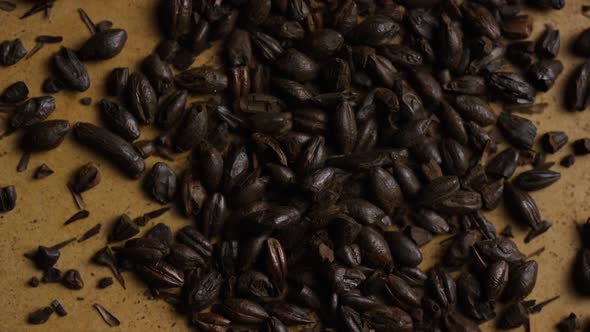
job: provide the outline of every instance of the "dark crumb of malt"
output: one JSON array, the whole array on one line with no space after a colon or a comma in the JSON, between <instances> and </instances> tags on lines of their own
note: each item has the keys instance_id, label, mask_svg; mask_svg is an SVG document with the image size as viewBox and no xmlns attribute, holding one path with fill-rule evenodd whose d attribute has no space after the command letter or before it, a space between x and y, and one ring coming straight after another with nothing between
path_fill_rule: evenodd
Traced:
<instances>
[{"instance_id":1,"label":"dark crumb of malt","mask_svg":"<svg viewBox=\"0 0 590 332\"><path fill-rule=\"evenodd\" d=\"M53 313L54 312L52 308L50 307L45 307L40 309L39 309L29 314L27 321L30 324L35 325L39 325L45 323L50 317Z\"/></svg>"},{"instance_id":2,"label":"dark crumb of malt","mask_svg":"<svg viewBox=\"0 0 590 332\"><path fill-rule=\"evenodd\" d=\"M58 316L63 317L67 315L67 312L60 302L58 300L54 300L51 302L51 306Z\"/></svg>"},{"instance_id":3,"label":"dark crumb of malt","mask_svg":"<svg viewBox=\"0 0 590 332\"><path fill-rule=\"evenodd\" d=\"M44 164L43 164L37 168L34 174L34 179L42 179L54 174L54 172L48 165Z\"/></svg>"},{"instance_id":4,"label":"dark crumb of malt","mask_svg":"<svg viewBox=\"0 0 590 332\"><path fill-rule=\"evenodd\" d=\"M113 283L113 279L110 277L105 277L100 279L97 285L98 288L103 289L108 287L112 285Z\"/></svg>"},{"instance_id":5,"label":"dark crumb of malt","mask_svg":"<svg viewBox=\"0 0 590 332\"><path fill-rule=\"evenodd\" d=\"M39 286L40 281L38 277L34 276L28 281L28 285L31 287L35 288Z\"/></svg>"},{"instance_id":6,"label":"dark crumb of malt","mask_svg":"<svg viewBox=\"0 0 590 332\"><path fill-rule=\"evenodd\" d=\"M60 270L56 268L50 267L43 272L43 275L41 281L44 283L55 283L60 281L61 279L62 274Z\"/></svg>"},{"instance_id":7,"label":"dark crumb of malt","mask_svg":"<svg viewBox=\"0 0 590 332\"><path fill-rule=\"evenodd\" d=\"M561 159L560 164L562 166L568 168L575 164L575 157L573 154L569 154Z\"/></svg>"},{"instance_id":8,"label":"dark crumb of malt","mask_svg":"<svg viewBox=\"0 0 590 332\"><path fill-rule=\"evenodd\" d=\"M80 103L85 106L88 106L92 104L92 98L88 97L87 97L80 99Z\"/></svg>"}]
</instances>

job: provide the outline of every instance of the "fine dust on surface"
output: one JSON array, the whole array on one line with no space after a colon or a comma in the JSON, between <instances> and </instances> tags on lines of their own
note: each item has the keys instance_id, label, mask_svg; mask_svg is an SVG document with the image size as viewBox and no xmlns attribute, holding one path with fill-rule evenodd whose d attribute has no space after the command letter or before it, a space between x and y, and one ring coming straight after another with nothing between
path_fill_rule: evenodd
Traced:
<instances>
[{"instance_id":1,"label":"fine dust on surface","mask_svg":"<svg viewBox=\"0 0 590 332\"><path fill-rule=\"evenodd\" d=\"M117 331L138 332L160 330L191 331L184 316L177 315L164 301L148 300L144 295L145 286L126 272L127 287L125 291L116 283L104 290L96 289L98 279L110 275L109 270L89 263L89 257L104 245L111 222L123 212L135 217L160 206L144 198L139 181L132 182L112 167L110 163L78 145L70 136L59 148L47 153L33 154L27 172L16 174L16 166L21 154L16 147L18 133L0 141L0 185L15 184L18 196L17 206L14 211L0 216L0 290L0 318L2 331ZM51 119L97 122L96 106L81 106L79 99L90 96L96 104L104 95L104 79L113 67L129 67L132 71L153 50L160 38L154 19L154 6L158 1L79 0L75 1L57 1L49 20L38 14L20 22L18 18L30 4L20 0L18 9L12 13L0 12L0 40L21 38L27 49L32 49L36 35L64 35L63 46L78 48L89 34L79 17L76 8L83 7L95 22L105 19L113 21L115 26L128 30L129 39L123 52L112 60L87 64L92 83L91 89L83 93L60 93L56 95L57 107ZM590 214L590 156L576 158L575 166L566 169L557 165L554 169L562 173L562 179L550 188L532 194L540 207L543 218L554 222L554 228L525 246L522 240L526 231L514 226L515 240L524 253L530 253L543 246L547 249L537 260L541 263L537 285L529 299L543 300L561 293L561 298L544 309L542 313L531 316L531 331L550 331L557 322L574 310L584 321L590 319L590 300L577 297L569 287L570 269L578 244L574 223L584 221ZM538 95L537 101L550 103L543 114L528 117L539 124L539 134L552 130L565 130L571 140L590 136L590 112L568 113L562 108L564 83L573 68L585 60L571 55L567 48L574 36L588 26L590 20L581 14L581 1L567 1L565 10L535 13L534 38L543 31L545 23L551 23L561 31L562 43L559 57L564 63L564 72L550 93ZM103 223L100 235L82 243L75 243L62 250L62 255L56 267L64 271L70 268L80 269L86 286L81 291L71 291L58 284L42 284L36 289L25 285L29 278L41 275L23 255L40 244L51 245L81 234L97 223ZM65 184L73 170L89 161L96 161L104 175L101 184L83 195L91 217L66 226L62 223L77 211ZM48 57L58 49L60 45L47 45L29 60L23 60L15 66L0 69L0 89L18 80L25 80L33 96L41 95L40 87L47 74ZM53 315L45 325L37 326L26 325L26 314L48 304L58 298L69 314L61 319ZM92 306L95 302L101 304L121 320L121 326L109 329ZM143 228L143 232L158 222L164 222L176 229L191 222L171 211ZM32 181L33 171L44 162L57 172L45 179ZM500 209L488 215L499 231L510 221ZM425 247L426 260L422 267L427 267L441 247L438 239ZM217 63L217 46L198 57L197 63ZM179 171L185 165L186 155L179 155L172 164ZM570 151L565 148L557 154L548 156L548 160L557 162ZM144 128L142 138L152 138L155 133ZM490 323L483 326L483 331L494 331ZM158 160L151 158L146 166L150 167Z\"/></svg>"}]
</instances>

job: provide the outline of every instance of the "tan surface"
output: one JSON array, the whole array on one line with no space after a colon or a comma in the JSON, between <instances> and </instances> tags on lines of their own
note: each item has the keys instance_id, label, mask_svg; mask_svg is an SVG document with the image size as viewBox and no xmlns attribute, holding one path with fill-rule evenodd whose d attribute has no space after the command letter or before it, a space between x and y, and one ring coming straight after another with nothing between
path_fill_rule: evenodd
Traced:
<instances>
[{"instance_id":1,"label":"tan surface","mask_svg":"<svg viewBox=\"0 0 590 332\"><path fill-rule=\"evenodd\" d=\"M19 196L15 211L0 216L0 290L0 331L39 331L43 330L86 331L120 331L189 330L184 319L162 301L149 301L143 296L144 286L127 273L128 288L125 292L118 284L104 290L96 290L97 279L111 274L107 269L86 263L92 254L105 244L107 227L121 212L136 216L159 206L144 197L139 183L128 180L107 162L77 145L70 136L57 150L33 155L27 171L19 174L14 170L21 154L16 148L17 134L0 141L0 185L15 184ZM57 2L48 21L41 14L20 22L17 18L26 8L22 3L14 13L0 12L0 40L21 38L28 49L32 49L34 37L41 34L64 35L63 45L76 49L90 35L79 19L75 8L84 7L94 21L109 19L129 32L129 40L122 54L109 61L87 65L92 82L90 90L82 94L62 93L57 95L57 109L50 118L97 122L96 108L81 106L78 101L81 97L92 96L95 101L103 95L103 81L110 69L117 66L128 66L133 69L140 60L153 49L160 38L151 20L155 1L133 0L77 1L66 0ZM567 170L558 166L554 169L564 172L562 180L549 189L532 194L539 204L544 218L555 222L555 226L546 234L526 246L522 242L524 231L516 231L517 243L524 253L529 253L542 246L548 249L539 259L540 268L537 286L530 298L544 299L560 293L560 300L532 318L532 331L549 331L558 320L573 310L585 319L590 319L590 300L577 297L568 286L570 268L578 243L573 222L583 222L590 214L588 200L590 196L590 157L578 158L574 167ZM536 13L535 36L541 31L545 22L555 24L562 32L562 51L559 57L565 64L565 72L552 92L537 99L551 104L543 115L533 116L534 121L539 124L539 134L551 130L565 130L574 139L590 135L590 113L565 113L560 105L564 79L574 66L584 59L571 57L566 47L572 36L587 26L590 21L580 14L580 1L569 1L565 10L544 14ZM103 230L100 235L84 243L76 243L63 250L57 267L63 270L74 268L80 269L86 285L82 291L69 291L58 284L42 285L35 289L26 286L27 279L41 275L22 254L40 244L51 245L71 237L80 235L97 223L103 223ZM65 227L62 223L76 211L65 185L72 171L90 160L99 162L103 175L102 184L83 195L92 217ZM41 95L40 86L46 75L48 56L58 49L58 45L48 45L31 59L9 68L0 68L0 89L17 80L26 80L32 96ZM38 327L25 325L26 314L49 303L58 298L70 314L64 318L52 317L48 323ZM96 302L101 303L123 322L119 328L109 329L91 306ZM46 163L57 172L45 180L32 180L32 172L42 163ZM159 220L177 228L190 222L173 213L169 213ZM500 231L508 221L499 209L490 216ZM211 61L212 52L199 56L199 62ZM440 246L430 243L427 252L431 254ZM556 162L569 150L548 158ZM186 157L178 157L175 166L182 166ZM143 137L152 137L154 133L144 129ZM149 168L157 160L152 158L148 160ZM84 297L78 302L75 297Z\"/></svg>"}]
</instances>

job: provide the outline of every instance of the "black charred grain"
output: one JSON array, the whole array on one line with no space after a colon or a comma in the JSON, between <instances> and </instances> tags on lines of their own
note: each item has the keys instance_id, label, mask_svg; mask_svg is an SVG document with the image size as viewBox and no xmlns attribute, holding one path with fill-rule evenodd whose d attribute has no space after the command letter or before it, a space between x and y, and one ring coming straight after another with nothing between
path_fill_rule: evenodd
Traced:
<instances>
[{"instance_id":1,"label":"black charred grain","mask_svg":"<svg viewBox=\"0 0 590 332\"><path fill-rule=\"evenodd\" d=\"M79 142L102 154L114 162L132 178L139 178L145 169L145 163L141 157L131 144L120 137L107 130L88 123L79 122L74 127L74 134Z\"/></svg>"}]
</instances>

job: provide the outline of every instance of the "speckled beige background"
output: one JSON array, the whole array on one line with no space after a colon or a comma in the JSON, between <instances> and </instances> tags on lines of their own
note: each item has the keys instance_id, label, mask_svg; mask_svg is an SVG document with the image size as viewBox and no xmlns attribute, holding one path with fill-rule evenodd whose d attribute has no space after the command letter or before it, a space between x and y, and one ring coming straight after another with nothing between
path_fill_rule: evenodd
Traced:
<instances>
[{"instance_id":1,"label":"speckled beige background","mask_svg":"<svg viewBox=\"0 0 590 332\"><path fill-rule=\"evenodd\" d=\"M96 283L102 277L111 275L108 269L89 264L89 257L106 243L106 230L116 216L126 212L134 217L159 206L144 197L139 182L130 181L105 161L80 146L70 137L58 148L52 151L33 155L26 173L16 173L15 169L20 157L16 144L19 134L0 140L0 186L15 184L18 196L16 210L0 216L0 331L153 331L158 330L189 331L186 320L162 301L148 300L143 294L145 287L130 275L126 274L128 289L124 290L117 284L104 290L96 290ZM57 95L57 108L50 118L97 122L97 112L94 106L87 107L79 104L79 98L90 96L96 101L104 95L104 79L112 67L127 66L133 70L142 58L153 50L160 37L153 23L155 1L141 0L78 0L58 0L48 20L40 14L22 21L17 18L29 8L26 1L20 2L16 12L9 13L0 11L0 40L21 38L28 50L34 46L34 38L41 34L64 35L64 46L76 48L90 35L79 19L76 9L82 6L95 22L108 19L129 32L129 40L122 54L109 61L87 64L93 87L81 94L61 93ZM590 156L577 158L575 166L567 170L557 165L556 170L563 172L562 180L550 188L532 194L540 206L543 217L556 223L549 232L527 245L521 243L525 230L516 230L516 241L523 252L530 253L542 246L548 247L539 259L540 268L537 286L530 298L542 300L560 293L562 298L538 315L532 316L532 331L552 331L555 323L573 310L585 320L590 320L590 299L577 297L569 286L570 268L578 245L574 224L585 220L590 214ZM539 96L538 101L551 103L544 114L531 117L539 126L539 133L557 129L565 130L571 138L590 137L590 112L566 113L562 107L563 82L573 67L585 59L572 57L567 48L572 37L590 24L590 20L580 14L581 1L570 0L563 11L536 13L535 37L542 31L544 23L553 23L562 33L562 50L559 57L565 63L565 71L551 93ZM86 285L81 291L68 290L58 284L42 284L38 289L26 286L28 278L41 275L22 254L40 244L51 245L74 236L79 236L97 223L103 223L103 230L100 235L83 243L76 243L62 250L62 256L56 266L60 269L76 268L80 270ZM98 161L103 175L102 184L83 195L91 218L63 227L63 222L77 211L65 185L72 171L90 160ZM32 96L41 95L40 86L47 73L48 58L60 46L48 45L31 59L22 61L15 66L0 69L0 90L17 80L26 80ZM54 315L44 326L25 325L28 312L50 303L54 299L59 299L70 314L61 319ZM119 328L109 328L91 306L98 301L123 322ZM57 172L44 180L32 180L32 173L42 163L46 163ZM169 213L158 220L177 228L190 223L175 213ZM488 216L501 230L508 221L501 208ZM198 63L215 62L216 52L212 49L198 58ZM427 256L435 255L439 247L435 242L427 246ZM548 159L557 161L570 150L564 149ZM174 165L180 170L187 156L178 156ZM142 138L154 137L154 132L144 129ZM147 161L149 167L158 160L152 158ZM483 330L494 331L489 323Z\"/></svg>"}]
</instances>

